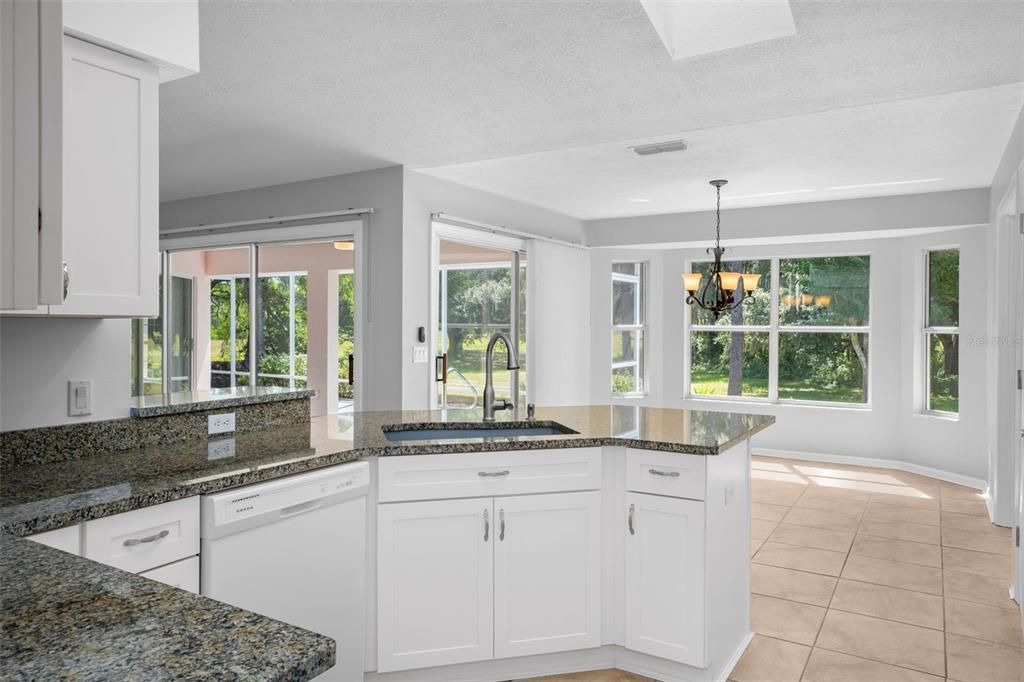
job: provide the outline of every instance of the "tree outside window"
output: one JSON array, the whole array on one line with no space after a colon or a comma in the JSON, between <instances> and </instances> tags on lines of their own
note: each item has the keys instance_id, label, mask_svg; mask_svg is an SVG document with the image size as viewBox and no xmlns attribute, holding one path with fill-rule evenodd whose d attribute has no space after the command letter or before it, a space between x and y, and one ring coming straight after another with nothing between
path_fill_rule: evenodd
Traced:
<instances>
[{"instance_id":1,"label":"tree outside window","mask_svg":"<svg viewBox=\"0 0 1024 682\"><path fill-rule=\"evenodd\" d=\"M926 252L927 289L924 331L924 353L926 360L926 370L925 411L954 414L959 412L959 249L945 249Z\"/></svg>"},{"instance_id":2,"label":"tree outside window","mask_svg":"<svg viewBox=\"0 0 1024 682\"><path fill-rule=\"evenodd\" d=\"M717 319L694 305L690 310L690 395L699 396L862 404L868 401L869 348L870 259L869 255L804 258L735 260L722 263L726 270L761 276L752 299ZM692 271L709 275L711 263L694 263Z\"/></svg>"}]
</instances>

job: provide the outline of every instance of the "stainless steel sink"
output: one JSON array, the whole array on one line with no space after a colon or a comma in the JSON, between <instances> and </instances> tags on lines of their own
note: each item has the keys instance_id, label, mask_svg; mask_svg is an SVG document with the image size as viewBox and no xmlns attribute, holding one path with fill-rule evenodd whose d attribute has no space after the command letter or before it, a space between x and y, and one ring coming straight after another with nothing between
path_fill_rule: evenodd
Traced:
<instances>
[{"instance_id":1,"label":"stainless steel sink","mask_svg":"<svg viewBox=\"0 0 1024 682\"><path fill-rule=\"evenodd\" d=\"M553 422L545 422L527 425L491 423L487 424L468 424L420 425L415 426L398 424L384 427L384 436L389 441L411 441L491 438L505 438L568 435L578 433L564 426Z\"/></svg>"}]
</instances>

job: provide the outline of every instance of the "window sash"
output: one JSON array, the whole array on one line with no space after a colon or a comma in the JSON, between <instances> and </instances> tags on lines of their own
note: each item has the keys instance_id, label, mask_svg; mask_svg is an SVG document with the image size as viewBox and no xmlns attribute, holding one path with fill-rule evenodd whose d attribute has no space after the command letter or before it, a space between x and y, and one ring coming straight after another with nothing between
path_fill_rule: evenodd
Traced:
<instances>
[{"instance_id":1,"label":"window sash","mask_svg":"<svg viewBox=\"0 0 1024 682\"><path fill-rule=\"evenodd\" d=\"M945 251L956 251L959 267L960 250L959 246L946 247L925 249L923 253L922 318L923 324L921 337L923 366L923 380L922 413L950 417L958 417L960 411L949 411L932 408L932 356L931 349L932 337L936 335L955 335L959 337L960 326L938 325L932 325L930 320L932 296L931 285L931 257L933 253ZM958 372L957 397L959 400L959 374ZM959 304L959 285L957 291L957 299Z\"/></svg>"},{"instance_id":2,"label":"window sash","mask_svg":"<svg viewBox=\"0 0 1024 682\"><path fill-rule=\"evenodd\" d=\"M852 326L793 324L780 324L781 294L781 261L829 257L860 256L870 257L870 253L854 252L850 253L828 253L800 256L776 256L768 258L747 257L734 259L744 261L770 261L770 296L769 323L752 325L698 324L693 322L691 310L685 310L683 347L684 357L684 399L713 400L828 407L836 409L857 410L871 410L874 383L871 379L872 362L869 355L867 370L868 376L868 394L865 402L853 403L834 401L822 401L779 397L779 339L782 334L826 333L831 334L862 334L870 349L874 289L871 285L870 264L868 272L868 298L867 325ZM769 388L767 397L699 394L693 393L692 378L693 365L692 356L692 336L693 332L736 332L767 333L769 342ZM710 261L695 259L686 262L691 271L693 265Z\"/></svg>"},{"instance_id":3,"label":"window sash","mask_svg":"<svg viewBox=\"0 0 1024 682\"><path fill-rule=\"evenodd\" d=\"M646 367L646 330L647 276L648 264L642 261L613 261L609 290L612 302L610 313L611 330L610 339L614 339L616 333L624 332L636 335L637 349L635 359L615 361L614 353L610 352L609 388L611 397L631 397L647 395L648 389ZM634 322L630 324L616 324L614 307L615 297L615 286L616 282L635 285L633 294ZM633 368L633 385L638 388L632 391L615 391L615 370ZM637 274L620 273L614 270L615 264L628 264L634 266Z\"/></svg>"}]
</instances>

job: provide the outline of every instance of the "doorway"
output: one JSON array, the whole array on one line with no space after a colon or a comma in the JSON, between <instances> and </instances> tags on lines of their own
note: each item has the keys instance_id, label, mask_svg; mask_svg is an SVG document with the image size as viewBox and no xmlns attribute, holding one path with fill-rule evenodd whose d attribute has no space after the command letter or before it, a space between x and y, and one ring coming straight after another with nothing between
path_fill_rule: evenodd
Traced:
<instances>
[{"instance_id":1,"label":"doorway","mask_svg":"<svg viewBox=\"0 0 1024 682\"><path fill-rule=\"evenodd\" d=\"M526 292L527 270L526 241L438 223L434 223L433 278L435 317L434 347L435 369L431 404L438 409L482 409L486 369L486 347L494 333L506 333L515 341L520 368L518 372L508 372L504 347L498 344L492 365L495 395L511 399L518 406L525 406L527 399Z\"/></svg>"}]
</instances>

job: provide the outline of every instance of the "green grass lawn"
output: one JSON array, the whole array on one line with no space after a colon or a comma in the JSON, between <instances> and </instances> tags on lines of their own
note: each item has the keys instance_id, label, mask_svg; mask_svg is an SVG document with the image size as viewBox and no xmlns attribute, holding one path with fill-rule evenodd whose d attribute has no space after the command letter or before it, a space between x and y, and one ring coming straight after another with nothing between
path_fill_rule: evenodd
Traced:
<instances>
[{"instance_id":1,"label":"green grass lawn","mask_svg":"<svg viewBox=\"0 0 1024 682\"><path fill-rule=\"evenodd\" d=\"M779 380L779 397L783 399L846 403L862 403L862 391L860 387L844 386L824 386L807 381ZM724 373L710 372L695 372L691 379L691 392L695 395L728 395L728 375ZM743 378L741 395L747 397L768 397L768 378Z\"/></svg>"}]
</instances>

